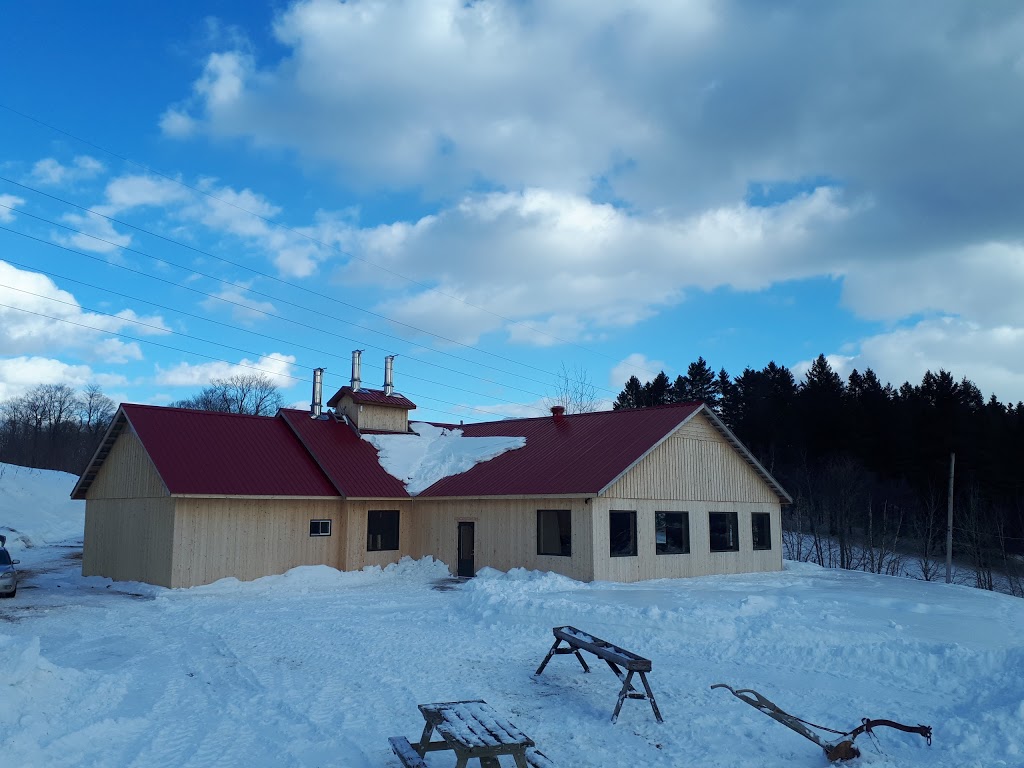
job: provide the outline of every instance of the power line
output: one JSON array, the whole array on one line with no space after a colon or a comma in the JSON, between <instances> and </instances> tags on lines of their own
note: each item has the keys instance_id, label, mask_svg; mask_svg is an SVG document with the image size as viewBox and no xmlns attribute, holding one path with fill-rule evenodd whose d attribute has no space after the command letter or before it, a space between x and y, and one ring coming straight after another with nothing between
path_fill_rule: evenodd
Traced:
<instances>
[{"instance_id":1,"label":"power line","mask_svg":"<svg viewBox=\"0 0 1024 768\"><path fill-rule=\"evenodd\" d=\"M346 360L346 357L259 332L169 306L128 294L122 293L103 286L98 286L78 279L41 269L35 266L5 258L7 263L61 280L104 292L116 296L212 324L279 343L308 350L317 354ZM545 395L473 374L469 374L420 358L416 358L420 363L483 382L503 387L541 398ZM226 298L199 291L188 286L171 282L175 286L196 292L203 296L251 311L260 311ZM338 335L337 338L384 352L391 352L392 350L347 337ZM274 317L310 330L321 331L319 327L264 312L266 316ZM448 385L403 372L404 376L440 386Z\"/></svg>"},{"instance_id":2,"label":"power line","mask_svg":"<svg viewBox=\"0 0 1024 768\"><path fill-rule=\"evenodd\" d=\"M246 304L210 294L199 290L122 264L112 263L101 257L81 251L1 225L0 231L5 231L36 242L93 260L99 263L193 292L212 299L220 300L251 312L261 314L297 324L307 328L321 329ZM130 253L134 253L162 264L186 271L243 291L305 311L309 309L303 305L201 272L133 248L117 246ZM480 366L508 376L518 378L544 386L548 384L493 366L439 350L435 350L419 345L418 348L434 353L448 356L474 366ZM340 317L321 313L322 317L359 328L405 344L413 343L405 339L385 332L362 326ZM118 245L110 241L23 211L19 213L101 242ZM10 208L1 203L0 208ZM548 373L538 368L540 372Z\"/></svg>"},{"instance_id":3,"label":"power line","mask_svg":"<svg viewBox=\"0 0 1024 768\"><path fill-rule=\"evenodd\" d=\"M87 325L63 318L55 317L23 308L0 303L0 308L8 309L54 321L141 343L159 347L184 354L203 358L215 362L219 362L238 368L244 368L275 377L291 379L297 381L307 381L306 378L260 368L255 366L237 363L195 351L180 348L147 339L143 339L119 332ZM482 413L504 419L505 415L480 408L441 399L419 393L406 391L411 396ZM459 417L459 414L439 410L437 412ZM257 354L251 352L245 354Z\"/></svg>"},{"instance_id":4,"label":"power line","mask_svg":"<svg viewBox=\"0 0 1024 768\"><path fill-rule=\"evenodd\" d=\"M131 318L120 317L114 314L81 305L75 302L66 301L0 283L0 288L5 288L56 303L78 308L96 315L113 318L139 326L201 342L211 344L244 354L260 357L260 353L178 331L173 330ZM520 403L458 387L443 384L409 374L402 374L406 377L480 397L489 398L506 404L523 405ZM301 347L319 354L330 354L308 347ZM544 413L545 409L535 406L524 406ZM306 365L311 368L316 366ZM337 355L330 355L336 357L341 357ZM236 330L240 329L229 326Z\"/></svg>"},{"instance_id":5,"label":"power line","mask_svg":"<svg viewBox=\"0 0 1024 768\"><path fill-rule=\"evenodd\" d=\"M514 325L518 325L533 332L572 346L586 352L613 360L613 356L594 350L534 327L522 321L517 321L481 306L477 305L398 272L379 265L369 260L346 251L335 245L324 242L306 233L275 221L260 214L186 183L176 178L103 147L13 108L0 102L0 107L10 112L84 144L159 177L261 220L269 225L302 237L311 242L399 278L424 289L491 315Z\"/></svg>"},{"instance_id":6,"label":"power line","mask_svg":"<svg viewBox=\"0 0 1024 768\"><path fill-rule=\"evenodd\" d=\"M435 338L444 342L457 345L517 365L549 375L555 375L543 369L427 330L373 311L306 287L290 282L248 266L119 219L104 214L93 209L21 183L0 174L0 180L24 190L78 209L112 223L129 228L261 277L383 320ZM269 298L275 297L246 286L202 273L103 238L7 205L1 207L107 244L180 269L185 269L245 291Z\"/></svg>"}]
</instances>

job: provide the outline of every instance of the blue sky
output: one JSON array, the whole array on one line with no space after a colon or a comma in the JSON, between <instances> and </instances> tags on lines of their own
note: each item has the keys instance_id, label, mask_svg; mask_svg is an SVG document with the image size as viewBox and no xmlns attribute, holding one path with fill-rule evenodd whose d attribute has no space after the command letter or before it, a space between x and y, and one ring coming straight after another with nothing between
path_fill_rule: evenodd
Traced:
<instances>
[{"instance_id":1,"label":"blue sky","mask_svg":"<svg viewBox=\"0 0 1024 768\"><path fill-rule=\"evenodd\" d=\"M0 111L0 401L42 382L99 383L114 400L163 404L192 394L212 379L255 369L275 376L288 403L308 404L312 367L324 366L328 394L348 381L350 350L364 348L364 383L380 386L385 354L396 354L396 388L419 404L416 417L443 420L541 414L557 390L559 369L584 370L603 397L613 398L629 375L680 374L699 356L734 375L774 360L800 371L821 352L843 373L868 367L896 385L942 367L1009 402L1024 399L1024 157L1018 149L1024 126L1024 13L1017 3L912 3L594 2L388 2L20 3L5 9L0 44Z\"/></svg>"}]
</instances>

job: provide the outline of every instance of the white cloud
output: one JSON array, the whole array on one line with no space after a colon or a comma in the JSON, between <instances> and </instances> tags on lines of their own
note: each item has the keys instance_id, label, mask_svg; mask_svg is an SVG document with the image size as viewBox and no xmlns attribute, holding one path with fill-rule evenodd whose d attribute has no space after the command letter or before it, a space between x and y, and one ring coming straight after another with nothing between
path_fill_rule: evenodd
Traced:
<instances>
[{"instance_id":1,"label":"white cloud","mask_svg":"<svg viewBox=\"0 0 1024 768\"><path fill-rule=\"evenodd\" d=\"M174 108L168 108L160 118L159 125L162 133L167 136L178 139L183 139L192 136L197 130L197 122L186 113Z\"/></svg>"},{"instance_id":2,"label":"white cloud","mask_svg":"<svg viewBox=\"0 0 1024 768\"><path fill-rule=\"evenodd\" d=\"M107 204L103 213L110 214L137 207L145 206L164 207L190 200L195 194L181 184L166 178L149 175L125 175L113 179L107 184L106 191Z\"/></svg>"},{"instance_id":3,"label":"white cloud","mask_svg":"<svg viewBox=\"0 0 1024 768\"><path fill-rule=\"evenodd\" d=\"M244 375L258 373L266 374L274 383L283 388L290 386L294 383L291 373L295 362L295 357L275 352L261 357L255 362L244 358L236 364L221 362L212 362L193 365L184 361L171 368L165 369L158 365L156 369L155 383L164 386L205 386L215 379L226 379L236 375Z\"/></svg>"},{"instance_id":4,"label":"white cloud","mask_svg":"<svg viewBox=\"0 0 1024 768\"><path fill-rule=\"evenodd\" d=\"M0 194L0 222L5 223L13 222L15 217L14 209L25 204L25 200L16 196L8 194Z\"/></svg>"},{"instance_id":5,"label":"white cloud","mask_svg":"<svg viewBox=\"0 0 1024 768\"><path fill-rule=\"evenodd\" d=\"M251 283L241 283L237 286L227 286L219 292L210 295L214 298L205 299L201 303L204 308L212 312L219 310L223 307L223 301L230 302L232 318L238 323L249 324L262 318L267 314L275 314L275 308L272 302L254 299L244 290L251 287Z\"/></svg>"},{"instance_id":6,"label":"white cloud","mask_svg":"<svg viewBox=\"0 0 1024 768\"><path fill-rule=\"evenodd\" d=\"M122 341L104 334L128 330L133 335L159 335L168 331L160 316L140 316L131 310L124 310L112 316L97 314L83 310L73 295L60 289L45 275L17 268L0 260L0 303L6 306L0 307L0 355L38 355L51 353L56 349L75 350L80 356L109 363L120 363L143 358L138 343ZM142 327L133 321L145 323Z\"/></svg>"},{"instance_id":7,"label":"white cloud","mask_svg":"<svg viewBox=\"0 0 1024 768\"><path fill-rule=\"evenodd\" d=\"M651 380L661 371L668 373L668 366L662 361L655 359L650 359L641 353L632 353L612 368L609 377L609 387L616 391L620 390L631 376L636 376L642 383Z\"/></svg>"},{"instance_id":8,"label":"white cloud","mask_svg":"<svg viewBox=\"0 0 1024 768\"><path fill-rule=\"evenodd\" d=\"M97 373L87 365L72 365L59 360L35 356L31 357L21 356L12 358L0 358L0 401L21 396L41 383L50 384L66 384L76 389L81 389L94 382L104 387L125 385L127 382L124 376L118 375Z\"/></svg>"},{"instance_id":9,"label":"white cloud","mask_svg":"<svg viewBox=\"0 0 1024 768\"><path fill-rule=\"evenodd\" d=\"M436 287L438 291L411 291L384 302L378 309L396 320L468 343L504 326L514 342L550 345L559 339L577 341L603 329L628 327L681 300L684 289L729 286L741 290L758 290L783 280L809 276L842 267L813 247L819 234L840 226L856 214L833 189L824 187L769 208L736 204L682 219L653 215L638 215L579 196L532 189L519 193L497 193L467 197L450 208L412 223L398 223L365 230L351 229L338 240L366 261L350 261L342 279L394 286L393 272ZM531 326L507 324L502 317Z\"/></svg>"},{"instance_id":10,"label":"white cloud","mask_svg":"<svg viewBox=\"0 0 1024 768\"><path fill-rule=\"evenodd\" d=\"M47 186L59 186L93 178L97 176L105 170L105 166L101 162L90 156L76 156L70 166L65 166L54 158L45 158L34 163L29 179L36 184Z\"/></svg>"},{"instance_id":11,"label":"white cloud","mask_svg":"<svg viewBox=\"0 0 1024 768\"><path fill-rule=\"evenodd\" d=\"M62 216L62 220L79 232L68 236L58 235L55 239L62 244L82 250L103 254L115 254L132 243L131 235L118 232L109 220L94 213L79 214L73 213L67 213Z\"/></svg>"},{"instance_id":12,"label":"white cloud","mask_svg":"<svg viewBox=\"0 0 1024 768\"><path fill-rule=\"evenodd\" d=\"M977 385L986 397L993 393L1004 402L1024 401L1024 326L984 326L958 318L945 317L921 321L913 325L883 333L862 340L853 354L828 356L829 362L844 377L854 368L862 371L870 366L882 381L898 386L906 381L918 385L925 372L945 369L958 378L967 377ZM799 366L794 366L795 374Z\"/></svg>"}]
</instances>

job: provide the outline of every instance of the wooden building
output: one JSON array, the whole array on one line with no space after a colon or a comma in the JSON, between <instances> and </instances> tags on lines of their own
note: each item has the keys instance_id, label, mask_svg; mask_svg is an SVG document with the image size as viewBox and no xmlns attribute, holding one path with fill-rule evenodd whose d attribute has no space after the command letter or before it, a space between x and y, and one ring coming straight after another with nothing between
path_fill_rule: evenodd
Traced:
<instances>
[{"instance_id":1,"label":"wooden building","mask_svg":"<svg viewBox=\"0 0 1024 768\"><path fill-rule=\"evenodd\" d=\"M204 584L229 576L248 580L315 563L349 571L432 554L463 576L485 567L551 570L581 580L623 581L782 569L780 507L792 499L709 408L695 403L644 409L565 415L555 408L551 416L458 426L465 437L522 436L526 445L437 481L415 496L381 467L376 450L361 433L409 434L408 412L416 406L389 387L383 391L361 389L355 375L352 387L344 387L328 403L335 411L283 409L271 418L138 405L121 405L103 442L71 496L87 501L83 573L176 587Z\"/></svg>"}]
</instances>

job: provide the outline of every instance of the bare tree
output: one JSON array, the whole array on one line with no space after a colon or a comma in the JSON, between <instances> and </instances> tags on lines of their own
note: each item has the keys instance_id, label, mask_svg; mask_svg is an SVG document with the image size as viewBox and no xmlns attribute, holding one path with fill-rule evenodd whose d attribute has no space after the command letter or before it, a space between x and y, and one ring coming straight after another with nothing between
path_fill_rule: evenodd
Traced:
<instances>
[{"instance_id":1,"label":"bare tree","mask_svg":"<svg viewBox=\"0 0 1024 768\"><path fill-rule=\"evenodd\" d=\"M559 371L555 397L547 399L547 406L563 406L567 414L595 412L600 404L597 394L597 390L586 369L581 366L576 366L571 369L563 362Z\"/></svg>"},{"instance_id":2,"label":"bare tree","mask_svg":"<svg viewBox=\"0 0 1024 768\"><path fill-rule=\"evenodd\" d=\"M171 404L176 407L222 412L269 416L274 414L283 405L283 399L276 385L268 375L261 373L247 373L235 375L226 379L216 379L194 396Z\"/></svg>"}]
</instances>

